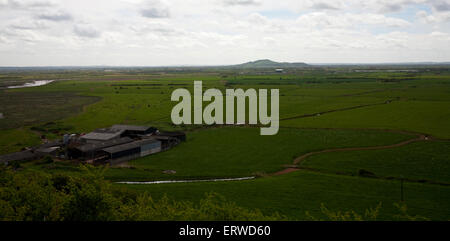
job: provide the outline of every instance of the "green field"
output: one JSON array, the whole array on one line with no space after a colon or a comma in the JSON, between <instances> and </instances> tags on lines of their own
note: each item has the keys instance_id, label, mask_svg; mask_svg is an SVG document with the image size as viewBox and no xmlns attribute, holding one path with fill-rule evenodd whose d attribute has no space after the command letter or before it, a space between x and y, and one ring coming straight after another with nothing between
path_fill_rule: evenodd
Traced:
<instances>
[{"instance_id":1,"label":"green field","mask_svg":"<svg viewBox=\"0 0 450 241\"><path fill-rule=\"evenodd\" d=\"M450 141L435 141L431 142L420 142L397 148L382 150L343 152L327 153L310 157L302 162L302 166L330 172L345 172L351 175L358 175L358 170L363 169L371 172L378 176L385 177L403 177L401 178L423 181L431 180L444 183L450 183L449 168L448 164L450 155Z\"/></svg>"},{"instance_id":2,"label":"green field","mask_svg":"<svg viewBox=\"0 0 450 241\"><path fill-rule=\"evenodd\" d=\"M377 145L392 144L409 138L409 136L395 133L379 133L375 131L361 131L292 129L281 129L278 135L272 136L259 136L259 129L253 128L220 128L208 130L202 130L189 133L187 142L172 150L155 155L133 161L129 163L137 168L153 170L161 173L164 170L176 170L174 177L188 179L200 179L216 177L237 177L269 174L283 169L283 165L292 164L292 160L296 157L308 152L334 147L372 146ZM153 176L141 179L152 180ZM166 175L161 178L173 178ZM242 146L246 147L243 151Z\"/></svg>"},{"instance_id":3,"label":"green field","mask_svg":"<svg viewBox=\"0 0 450 241\"><path fill-rule=\"evenodd\" d=\"M183 72L154 70L126 70L109 73L101 71L35 72L5 73L0 80L0 86L36 79L60 79L50 84L40 87L0 91L0 112L5 115L0 121L0 155L41 143L42 135L49 139L59 138L65 133L81 133L116 124L150 125L166 130L182 130L187 132L187 141L171 150L129 162L119 167L110 167L105 173L105 178L113 182L122 181L182 180L257 176L254 180L215 183L211 182L147 185L113 185L140 192L147 192L154 198L168 197L180 201L199 201L207 192L216 192L243 207L257 208L267 215L278 212L292 219L308 219L306 212L321 218L321 203L333 210L353 210L361 213L382 203L381 220L395 220L398 211L393 204L400 202L400 179L404 179L404 201L411 215L419 215L432 220L450 220L450 124L450 72L446 69L425 69L412 73L379 71L367 73L356 73L351 68L318 69L294 69L285 74L269 74L251 70L241 73L228 70L219 70ZM203 88L217 88L223 91L228 88L280 89L280 115L282 127L277 136L260 136L257 127L185 126L173 126L170 119L170 112L175 103L170 101L171 92L178 88L193 89L193 80L203 80ZM337 148L388 146L416 138L419 133L430 137L427 139L393 148L323 153L311 156L301 162L296 172L277 176L271 175L292 164L296 158L307 153ZM67 161L50 163L34 161L22 164L22 170L79 175L78 164ZM163 174L164 170L175 170L176 174Z\"/></svg>"}]
</instances>

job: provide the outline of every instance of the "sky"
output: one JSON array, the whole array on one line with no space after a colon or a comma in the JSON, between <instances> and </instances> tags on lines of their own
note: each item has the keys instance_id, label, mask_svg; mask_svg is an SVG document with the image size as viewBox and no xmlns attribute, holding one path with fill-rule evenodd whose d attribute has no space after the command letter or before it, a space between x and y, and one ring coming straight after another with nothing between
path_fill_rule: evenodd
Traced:
<instances>
[{"instance_id":1,"label":"sky","mask_svg":"<svg viewBox=\"0 0 450 241\"><path fill-rule=\"evenodd\" d=\"M125 66L180 66L237 64L260 59L270 59L276 61L317 63L374 63L423 62L427 61L442 62L450 61L450 0L272 0L0 0L0 66L90 66L94 65Z\"/></svg>"}]
</instances>

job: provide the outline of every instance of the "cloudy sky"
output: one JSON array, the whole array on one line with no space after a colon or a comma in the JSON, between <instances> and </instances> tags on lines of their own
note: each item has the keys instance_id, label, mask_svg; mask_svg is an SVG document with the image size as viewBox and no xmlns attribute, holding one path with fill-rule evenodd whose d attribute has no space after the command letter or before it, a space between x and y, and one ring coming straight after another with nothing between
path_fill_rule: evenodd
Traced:
<instances>
[{"instance_id":1,"label":"cloudy sky","mask_svg":"<svg viewBox=\"0 0 450 241\"><path fill-rule=\"evenodd\" d=\"M235 64L258 59L270 59L278 61L317 63L362 63L440 61L450 61L450 0L301 0L15 0L0 0L0 66L51 66L84 65L151 66L174 65L206 65Z\"/></svg>"}]
</instances>

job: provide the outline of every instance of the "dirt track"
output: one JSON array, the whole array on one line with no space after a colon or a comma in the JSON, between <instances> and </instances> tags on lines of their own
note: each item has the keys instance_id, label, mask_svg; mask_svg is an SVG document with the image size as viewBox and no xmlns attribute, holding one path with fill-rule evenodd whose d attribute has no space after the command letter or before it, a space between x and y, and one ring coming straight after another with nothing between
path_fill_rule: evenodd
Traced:
<instances>
[{"instance_id":1,"label":"dirt track","mask_svg":"<svg viewBox=\"0 0 450 241\"><path fill-rule=\"evenodd\" d=\"M426 136L421 134L422 135L418 135L418 137L405 141L395 144L382 146L362 147L341 148L327 149L319 151L307 153L295 159L292 166L289 166L285 169L278 172L272 174L272 176L276 176L285 174L300 170L301 169L300 165L302 161L311 156L324 153L337 152L353 151L370 150L377 150L394 148L399 147L410 144L411 143L421 141L426 141L430 139L430 138Z\"/></svg>"}]
</instances>

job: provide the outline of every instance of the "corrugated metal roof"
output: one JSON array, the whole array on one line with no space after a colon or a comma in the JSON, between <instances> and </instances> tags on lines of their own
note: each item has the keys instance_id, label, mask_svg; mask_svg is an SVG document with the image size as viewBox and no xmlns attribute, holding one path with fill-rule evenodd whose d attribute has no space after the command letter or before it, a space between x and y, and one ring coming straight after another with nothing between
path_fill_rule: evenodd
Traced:
<instances>
[{"instance_id":1,"label":"corrugated metal roof","mask_svg":"<svg viewBox=\"0 0 450 241\"><path fill-rule=\"evenodd\" d=\"M47 148L40 148L35 151L39 153L49 154L61 148L59 147L49 147Z\"/></svg>"},{"instance_id":2,"label":"corrugated metal roof","mask_svg":"<svg viewBox=\"0 0 450 241\"><path fill-rule=\"evenodd\" d=\"M45 143L39 146L39 148L47 148L61 146L62 144L63 143L59 140L57 141L56 141Z\"/></svg>"},{"instance_id":3,"label":"corrugated metal roof","mask_svg":"<svg viewBox=\"0 0 450 241\"><path fill-rule=\"evenodd\" d=\"M83 139L90 140L110 140L118 137L126 131L122 130L116 130L104 129L100 129L82 136L81 138Z\"/></svg>"},{"instance_id":4,"label":"corrugated metal roof","mask_svg":"<svg viewBox=\"0 0 450 241\"><path fill-rule=\"evenodd\" d=\"M137 148L141 147L141 146L157 142L161 142L160 141L153 139L144 139L146 140L141 140L125 144L121 145L113 146L108 148L102 149L104 151L108 153L112 154L120 152Z\"/></svg>"},{"instance_id":5,"label":"corrugated metal roof","mask_svg":"<svg viewBox=\"0 0 450 241\"><path fill-rule=\"evenodd\" d=\"M76 149L77 149L82 152L88 152L92 151L101 150L101 149L117 145L119 145L132 142L134 140L125 136L124 138L116 139L98 143L91 143L76 147Z\"/></svg>"},{"instance_id":6,"label":"corrugated metal roof","mask_svg":"<svg viewBox=\"0 0 450 241\"><path fill-rule=\"evenodd\" d=\"M97 129L92 132L95 133L108 133L112 134L117 133L122 131L124 130L109 128L99 128L101 129Z\"/></svg>"}]
</instances>

